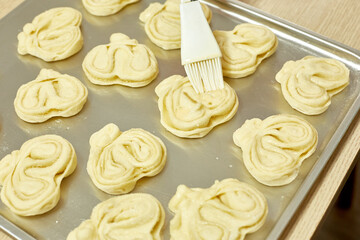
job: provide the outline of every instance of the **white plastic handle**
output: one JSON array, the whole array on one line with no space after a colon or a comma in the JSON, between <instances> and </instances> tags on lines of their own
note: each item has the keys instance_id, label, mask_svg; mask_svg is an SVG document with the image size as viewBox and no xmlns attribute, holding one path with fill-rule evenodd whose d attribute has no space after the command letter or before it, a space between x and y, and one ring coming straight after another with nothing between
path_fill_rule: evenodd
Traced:
<instances>
[{"instance_id":1,"label":"white plastic handle","mask_svg":"<svg viewBox=\"0 0 360 240\"><path fill-rule=\"evenodd\" d=\"M181 0L186 3L180 3L181 30L181 51L182 65L214 58L221 57L221 52L217 43L213 35L209 25L203 12L201 5L199 1L185 2L189 0Z\"/></svg>"}]
</instances>

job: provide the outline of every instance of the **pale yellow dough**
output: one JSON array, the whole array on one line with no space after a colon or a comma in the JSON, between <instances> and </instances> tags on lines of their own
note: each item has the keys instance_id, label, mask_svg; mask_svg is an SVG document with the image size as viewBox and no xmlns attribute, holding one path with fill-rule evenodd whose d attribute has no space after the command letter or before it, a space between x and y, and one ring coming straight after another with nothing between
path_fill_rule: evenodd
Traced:
<instances>
[{"instance_id":1,"label":"pale yellow dough","mask_svg":"<svg viewBox=\"0 0 360 240\"><path fill-rule=\"evenodd\" d=\"M36 79L21 86L18 91L14 103L15 111L20 118L26 122L35 123L43 122L53 117L61 116L62 117L70 117L80 112L87 99L88 91L86 87L76 78L65 74L61 74L51 69L42 69Z\"/></svg>"},{"instance_id":2,"label":"pale yellow dough","mask_svg":"<svg viewBox=\"0 0 360 240\"><path fill-rule=\"evenodd\" d=\"M79 51L83 45L83 39L80 27L82 19L82 16L80 12L72 8L65 7L51 9L44 12L35 17L32 22L25 25L22 32L18 34L18 53L22 55L29 54L42 59L48 62L60 60L70 57Z\"/></svg>"},{"instance_id":3,"label":"pale yellow dough","mask_svg":"<svg viewBox=\"0 0 360 240\"><path fill-rule=\"evenodd\" d=\"M29 216L38 215L49 211L55 207L60 197L60 185L63 179L71 174L77 166L77 158L73 146L65 139L56 135L43 135L29 140L23 144L19 150L14 151L3 158L0 162L0 185L2 185L1 194L1 200L11 211L18 215L25 216Z\"/></svg>"},{"instance_id":4,"label":"pale yellow dough","mask_svg":"<svg viewBox=\"0 0 360 240\"><path fill-rule=\"evenodd\" d=\"M126 6L132 3L138 2L140 0L82 0L82 2L86 10L93 15L98 16L106 16L114 14L118 12Z\"/></svg>"},{"instance_id":5,"label":"pale yellow dough","mask_svg":"<svg viewBox=\"0 0 360 240\"><path fill-rule=\"evenodd\" d=\"M180 0L168 0L163 4L156 2L150 4L148 8L143 11L138 18L145 24L145 31L150 40L155 44L160 47L166 50L179 49L181 46L181 40L180 17ZM206 5L202 4L203 11L206 18L209 23L212 16L212 12Z\"/></svg>"},{"instance_id":6,"label":"pale yellow dough","mask_svg":"<svg viewBox=\"0 0 360 240\"><path fill-rule=\"evenodd\" d=\"M143 44L139 44L135 39L131 39L123 33L116 33L111 35L109 44L104 45L100 45L92 49L86 56L83 62L82 67L87 77L92 83L100 85L109 85L118 84L131 87L141 87L146 85L155 79L159 72L157 60L151 50Z\"/></svg>"},{"instance_id":7,"label":"pale yellow dough","mask_svg":"<svg viewBox=\"0 0 360 240\"><path fill-rule=\"evenodd\" d=\"M177 189L175 196L169 201L169 208L175 215L170 224L170 228L171 240L193 240L197 239L216 240L243 240L247 234L257 231L264 223L266 219L268 211L267 202L263 194L253 187L236 179L226 179L221 181L216 181L214 185L207 189L195 188L189 188L184 185L180 185Z\"/></svg>"},{"instance_id":8,"label":"pale yellow dough","mask_svg":"<svg viewBox=\"0 0 360 240\"><path fill-rule=\"evenodd\" d=\"M98 204L93 210L90 219L84 221L67 236L67 240L128 240L132 239L151 240L161 240L161 230L164 224L165 215L164 210L159 201L154 197L149 194L139 193L134 193L111 198Z\"/></svg>"},{"instance_id":9,"label":"pale yellow dough","mask_svg":"<svg viewBox=\"0 0 360 240\"><path fill-rule=\"evenodd\" d=\"M178 75L174 75L164 80L156 87L155 91L158 97L158 105L161 116L161 124L169 131L176 136L186 138L199 138L204 136L210 132L214 127L230 120L236 113L239 105L236 93L228 84L224 83L225 87L223 89L199 94L196 93L187 77L185 77Z\"/></svg>"},{"instance_id":10,"label":"pale yellow dough","mask_svg":"<svg viewBox=\"0 0 360 240\"><path fill-rule=\"evenodd\" d=\"M87 168L88 173L91 179L96 186L103 191L110 194L122 194L130 192L135 187L136 183L140 178L154 176L158 174L165 166L167 154L166 148L163 142L157 137L142 129L131 129L122 133L115 124L108 124L100 130L92 135L90 139L90 153Z\"/></svg>"},{"instance_id":11,"label":"pale yellow dough","mask_svg":"<svg viewBox=\"0 0 360 240\"><path fill-rule=\"evenodd\" d=\"M239 78L248 76L255 72L259 64L266 58L270 57L276 50L278 43L276 35L269 29L263 26L246 23L237 25L232 31L213 31L214 35L218 43L222 53L222 67L224 76L234 78Z\"/></svg>"},{"instance_id":12,"label":"pale yellow dough","mask_svg":"<svg viewBox=\"0 0 360 240\"><path fill-rule=\"evenodd\" d=\"M271 116L263 120L255 118L247 121L233 134L234 143L242 149L243 155L243 160L246 167L252 176L261 183L270 186L279 186L288 184L294 180L297 176L302 163L306 159L312 155L316 149L318 138L317 130L309 123L303 119L293 115L281 114Z\"/></svg>"},{"instance_id":13,"label":"pale yellow dough","mask_svg":"<svg viewBox=\"0 0 360 240\"><path fill-rule=\"evenodd\" d=\"M349 83L349 70L344 64L334 59L309 56L307 56L302 59L297 61L289 61L285 63L280 71L276 75L276 79L281 85L282 94L291 107L304 114L311 115L315 115L320 114L326 111L331 103L331 97L344 89Z\"/></svg>"}]
</instances>

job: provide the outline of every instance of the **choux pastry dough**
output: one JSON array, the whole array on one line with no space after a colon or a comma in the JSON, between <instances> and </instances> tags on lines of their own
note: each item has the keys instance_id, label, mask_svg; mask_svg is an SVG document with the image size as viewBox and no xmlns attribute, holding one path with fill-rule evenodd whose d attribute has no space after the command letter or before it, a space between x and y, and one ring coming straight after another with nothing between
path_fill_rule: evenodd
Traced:
<instances>
[{"instance_id":1,"label":"choux pastry dough","mask_svg":"<svg viewBox=\"0 0 360 240\"><path fill-rule=\"evenodd\" d=\"M43 122L53 117L69 117L79 113L87 100L88 92L87 88L83 85L81 81L76 78L66 74L62 74L50 69L42 69L36 79L21 86L18 91L14 103L15 111L20 118L26 122L35 123Z\"/></svg>"},{"instance_id":2,"label":"choux pastry dough","mask_svg":"<svg viewBox=\"0 0 360 240\"><path fill-rule=\"evenodd\" d=\"M109 44L104 45L100 45L92 49L86 56L83 62L82 67L87 77L92 83L100 85L109 85L118 84L131 87L141 87L147 85L157 77L159 70L157 61L153 53L149 48L142 44L139 44L135 39L131 39L123 33L116 33L111 35Z\"/></svg>"},{"instance_id":3,"label":"choux pastry dough","mask_svg":"<svg viewBox=\"0 0 360 240\"><path fill-rule=\"evenodd\" d=\"M228 84L224 83L225 87L223 89L199 94L196 93L187 77L185 77L178 75L174 75L164 80L156 87L155 91L158 97L158 105L161 116L161 124L169 131L176 136L186 138L199 138L204 136L210 132L214 127L230 120L236 113L239 105L236 93Z\"/></svg>"},{"instance_id":4,"label":"choux pastry dough","mask_svg":"<svg viewBox=\"0 0 360 240\"><path fill-rule=\"evenodd\" d=\"M235 240L244 239L246 234L254 232L260 228L264 223L266 219L268 211L267 202L263 194L253 187L236 179L225 179L221 181L216 181L214 185L207 189L195 188L189 188L184 185L180 185L177 189L176 193L169 203L169 208L175 215L170 224L170 228L171 240L188 240L201 239L224 240Z\"/></svg>"},{"instance_id":5,"label":"choux pastry dough","mask_svg":"<svg viewBox=\"0 0 360 240\"><path fill-rule=\"evenodd\" d=\"M276 79L281 85L281 90L284 97L291 107L304 114L309 115L316 115L325 112L331 103L331 97L344 89L349 83L349 69L342 63L334 59L308 56L300 60L296 61L289 61L285 63L280 71L276 75Z\"/></svg>"},{"instance_id":6,"label":"choux pastry dough","mask_svg":"<svg viewBox=\"0 0 360 240\"><path fill-rule=\"evenodd\" d=\"M118 12L126 6L132 3L140 1L138 0L82 0L82 2L86 10L93 15L98 16L106 16L114 14Z\"/></svg>"},{"instance_id":7,"label":"choux pastry dough","mask_svg":"<svg viewBox=\"0 0 360 240\"><path fill-rule=\"evenodd\" d=\"M245 77L255 72L259 64L266 58L270 57L276 50L278 42L276 35L269 29L263 26L253 24L245 23L237 25L232 31L213 31L214 35L218 43L222 53L222 66L224 77L237 78Z\"/></svg>"},{"instance_id":8,"label":"choux pastry dough","mask_svg":"<svg viewBox=\"0 0 360 240\"><path fill-rule=\"evenodd\" d=\"M303 161L312 155L316 149L318 138L317 130L309 123L303 119L294 115L281 114L271 116L263 120L256 118L246 121L233 135L233 139L236 145L242 149L244 163L247 169L253 177L261 183L270 186L279 186L288 184L296 178Z\"/></svg>"},{"instance_id":9,"label":"choux pastry dough","mask_svg":"<svg viewBox=\"0 0 360 240\"><path fill-rule=\"evenodd\" d=\"M48 10L40 14L33 19L32 23L27 23L24 27L22 32L18 34L18 53L22 55L30 54L49 62L61 60L69 57L80 51L83 45L83 39L80 27L82 19L82 16L80 12L72 8L66 7L60 7Z\"/></svg>"},{"instance_id":10,"label":"choux pastry dough","mask_svg":"<svg viewBox=\"0 0 360 240\"><path fill-rule=\"evenodd\" d=\"M110 194L122 194L130 192L135 187L136 183L140 178L154 176L158 174L165 166L167 154L166 148L162 141L157 137L142 129L131 129L122 133L115 124L108 124L100 130L92 135L90 139L90 153L87 168L88 173L91 179L96 186L103 191Z\"/></svg>"},{"instance_id":11,"label":"choux pastry dough","mask_svg":"<svg viewBox=\"0 0 360 240\"><path fill-rule=\"evenodd\" d=\"M60 185L63 179L71 174L75 170L77 163L77 158L73 146L65 139L57 135L43 135L29 140L23 144L19 150L14 151L3 158L0 162L0 185L2 185L1 194L1 201L13 212L18 215L25 216L29 216L38 215L49 211L56 206L60 197Z\"/></svg>"},{"instance_id":12,"label":"choux pastry dough","mask_svg":"<svg viewBox=\"0 0 360 240\"><path fill-rule=\"evenodd\" d=\"M67 236L67 240L105 240L109 239L113 240L134 239L161 240L161 231L164 224L165 215L164 210L159 201L154 197L149 194L139 193L134 193L125 195L114 197L100 203L93 209L90 219L84 221Z\"/></svg>"}]
</instances>

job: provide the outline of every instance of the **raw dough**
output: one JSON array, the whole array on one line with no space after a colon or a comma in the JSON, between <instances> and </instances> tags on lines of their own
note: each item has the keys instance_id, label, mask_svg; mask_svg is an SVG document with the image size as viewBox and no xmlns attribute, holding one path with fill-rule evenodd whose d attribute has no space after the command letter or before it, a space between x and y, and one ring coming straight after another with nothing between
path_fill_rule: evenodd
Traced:
<instances>
[{"instance_id":1,"label":"raw dough","mask_svg":"<svg viewBox=\"0 0 360 240\"><path fill-rule=\"evenodd\" d=\"M145 31L147 35L153 43L162 48L166 50L179 49L181 46L181 40L180 17L180 0L168 0L163 4L156 2L150 4L148 8L143 11L138 18L145 24ZM212 17L212 13L206 5L202 4L203 11L206 18L209 23Z\"/></svg>"},{"instance_id":2,"label":"raw dough","mask_svg":"<svg viewBox=\"0 0 360 240\"><path fill-rule=\"evenodd\" d=\"M128 5L135 2L137 2L140 0L82 0L82 2L86 10L90 13L97 16L106 16L114 14L118 12L123 8Z\"/></svg>"},{"instance_id":3,"label":"raw dough","mask_svg":"<svg viewBox=\"0 0 360 240\"><path fill-rule=\"evenodd\" d=\"M76 78L65 74L61 74L51 69L42 69L36 79L25 84L20 87L15 98L14 103L15 110L17 114L22 120L33 123L43 122L53 117L59 116L68 117L72 116L80 112L87 99L88 91L86 87Z\"/></svg>"},{"instance_id":4,"label":"raw dough","mask_svg":"<svg viewBox=\"0 0 360 240\"><path fill-rule=\"evenodd\" d=\"M331 103L331 97L344 89L349 83L349 70L344 64L334 59L309 56L307 56L302 59L297 61L290 61L286 62L280 71L276 74L276 79L281 85L281 89L284 97L291 107L302 113L309 115L315 115L320 114L327 110L327 109Z\"/></svg>"},{"instance_id":5,"label":"raw dough","mask_svg":"<svg viewBox=\"0 0 360 240\"><path fill-rule=\"evenodd\" d=\"M1 200L11 211L18 215L25 216L39 215L48 211L55 207L60 197L60 185L63 179L71 174L77 166L77 158L73 146L65 139L57 135L43 135L29 140L23 144L19 150L14 151L3 158L0 162L0 185L2 185L1 194Z\"/></svg>"},{"instance_id":6,"label":"raw dough","mask_svg":"<svg viewBox=\"0 0 360 240\"><path fill-rule=\"evenodd\" d=\"M178 75L174 75L164 80L156 87L155 91L158 97L158 105L161 116L161 124L170 132L177 136L185 138L199 138L204 136L210 132L214 127L230 120L236 113L239 105L236 93L228 84L224 83L225 87L223 89L199 94L196 93L187 77L185 77Z\"/></svg>"},{"instance_id":7,"label":"raw dough","mask_svg":"<svg viewBox=\"0 0 360 240\"><path fill-rule=\"evenodd\" d=\"M18 34L18 53L22 55L30 54L48 62L60 60L70 57L79 51L83 45L83 39L80 28L82 17L81 13L73 8L65 7L58 8L54 8L46 11L35 17L32 22L25 25L22 32Z\"/></svg>"},{"instance_id":8,"label":"raw dough","mask_svg":"<svg viewBox=\"0 0 360 240\"><path fill-rule=\"evenodd\" d=\"M90 219L84 221L68 235L67 240L108 240L106 239L117 240L134 239L158 240L162 239L160 233L163 226L165 217L164 210L159 201L149 194L139 193L134 193L111 198L98 204L93 210Z\"/></svg>"},{"instance_id":9,"label":"raw dough","mask_svg":"<svg viewBox=\"0 0 360 240\"><path fill-rule=\"evenodd\" d=\"M309 123L303 119L293 115L281 114L271 116L262 121L256 118L246 121L233 135L233 139L236 145L242 149L243 153L243 161L250 174L261 183L270 186L279 186L287 184L293 181L298 175L300 166L304 160L311 156L316 149L318 138L317 130Z\"/></svg>"},{"instance_id":10,"label":"raw dough","mask_svg":"<svg viewBox=\"0 0 360 240\"><path fill-rule=\"evenodd\" d=\"M259 64L274 53L277 47L278 41L275 34L267 28L263 26L246 23L237 25L232 31L213 31L214 35L218 43L222 53L222 63L223 75L227 77L236 78L245 77L255 72Z\"/></svg>"},{"instance_id":11,"label":"raw dough","mask_svg":"<svg viewBox=\"0 0 360 240\"><path fill-rule=\"evenodd\" d=\"M162 141L157 137L142 129L131 129L122 133L115 124L108 124L100 130L92 135L90 139L90 154L87 166L87 170L94 184L103 191L110 194L121 194L130 192L135 187L136 183L140 178L154 176L158 174L163 168L166 162L167 155L166 148Z\"/></svg>"},{"instance_id":12,"label":"raw dough","mask_svg":"<svg viewBox=\"0 0 360 240\"><path fill-rule=\"evenodd\" d=\"M190 189L184 185L179 186L175 195L169 202L169 208L175 215L170 224L170 228L171 240L192 240L196 239L227 240L240 240L244 239L246 234L254 232L260 228L264 223L268 212L268 208L266 200L262 193L253 187L236 179L227 179L220 181L216 181L214 185L207 189L195 188Z\"/></svg>"},{"instance_id":13,"label":"raw dough","mask_svg":"<svg viewBox=\"0 0 360 240\"><path fill-rule=\"evenodd\" d=\"M131 39L123 33L116 33L111 35L109 44L104 45L100 45L92 49L86 56L83 62L82 66L85 73L88 78L92 83L102 85L109 85L118 84L133 87L141 87L146 85L156 78L159 72L157 60L151 50L143 44L139 44L135 39Z\"/></svg>"}]
</instances>

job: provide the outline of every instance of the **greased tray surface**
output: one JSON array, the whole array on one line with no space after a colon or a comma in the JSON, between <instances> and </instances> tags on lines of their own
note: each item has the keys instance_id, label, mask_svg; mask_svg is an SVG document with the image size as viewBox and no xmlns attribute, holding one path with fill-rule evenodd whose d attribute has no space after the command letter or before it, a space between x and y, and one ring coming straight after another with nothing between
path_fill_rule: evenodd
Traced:
<instances>
[{"instance_id":1,"label":"greased tray surface","mask_svg":"<svg viewBox=\"0 0 360 240\"><path fill-rule=\"evenodd\" d=\"M28 0L0 21L0 158L17 149L28 139L45 134L57 134L63 136L72 143L77 153L78 165L74 173L64 180L61 187L61 198L57 206L49 212L36 217L20 217L13 214L0 202L0 227L14 237L20 239L65 239L68 233L89 217L94 206L100 202L112 197L95 188L86 172L86 165L89 153L89 139L90 135L112 121L123 131L131 128L140 127L163 139L168 151L168 158L164 170L157 176L140 180L133 192L145 192L154 195L162 204L166 211L166 223L164 229L164 239L169 239L169 222L173 216L166 206L180 183L192 187L210 187L216 179L235 178L253 185L263 193L268 201L269 213L265 224L258 232L248 235L246 239L274 239L279 236L325 165L359 109L360 103L358 96L360 92L360 59L358 51L336 43L235 1L230 0L223 2L205 1L213 10L212 30L230 30L239 23L248 22L262 24L270 28L278 36L279 44L276 53L261 64L253 75L240 79L225 79L237 92L239 100L239 110L232 120L215 128L205 138L195 139L181 139L168 132L161 126L157 100L154 90L158 83L167 77L176 74L186 75L180 63L180 50L165 51L150 42L138 18L139 14L153 1L143 0L124 8L120 13L106 17L95 17L86 12L80 1L64 0L42 1ZM257 117L262 119L278 113L289 113L302 117L314 125L319 134L319 142L317 150L302 166L298 177L291 184L281 187L268 187L259 183L247 172L242 161L241 149L235 146L232 140L232 133L243 124L245 120ZM279 85L275 80L275 75L281 68L285 61L299 59L307 55L335 58L343 62L350 70L350 85L339 94L334 96L330 108L324 113L318 116L306 116L292 109L283 98ZM149 86L137 89L119 86L98 86L91 84L82 71L81 64L87 52L97 45L108 43L110 35L116 32L121 32L148 46L158 58L160 74ZM13 101L20 85L36 78L41 68L50 68L79 78L89 89L88 101L80 113L70 118L55 118L39 124L29 124L19 119L14 110ZM17 54L17 34L21 31L24 24L32 21L35 16L49 8L67 6L75 8L83 14L82 31L84 38L84 46L79 53L63 61L48 63L31 56L21 56Z\"/></svg>"}]
</instances>

